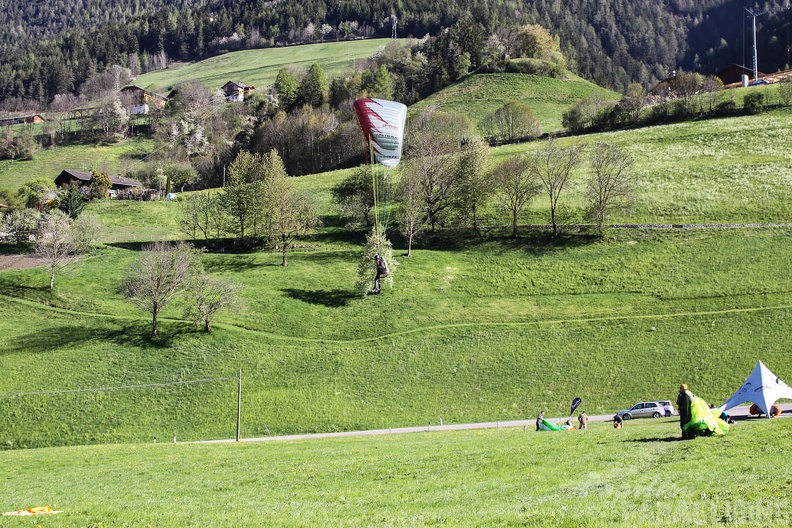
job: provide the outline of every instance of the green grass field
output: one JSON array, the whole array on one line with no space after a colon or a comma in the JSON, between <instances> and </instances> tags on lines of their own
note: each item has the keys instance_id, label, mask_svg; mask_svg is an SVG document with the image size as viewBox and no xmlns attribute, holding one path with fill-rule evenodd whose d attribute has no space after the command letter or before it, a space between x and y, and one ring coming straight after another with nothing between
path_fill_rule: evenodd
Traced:
<instances>
[{"instance_id":1,"label":"green grass field","mask_svg":"<svg viewBox=\"0 0 792 528\"><path fill-rule=\"evenodd\" d=\"M42 149L36 152L32 161L12 160L0 160L0 189L15 190L28 181L42 177L54 179L65 169L89 171L95 168L114 175L121 174L132 168L137 168L141 160L151 153L155 145L154 141L142 138L135 139L109 144L90 144L61 146L54 149Z\"/></svg>"},{"instance_id":2,"label":"green grass field","mask_svg":"<svg viewBox=\"0 0 792 528\"><path fill-rule=\"evenodd\" d=\"M312 64L317 63L321 65L328 79L341 75L350 70L355 60L367 58L392 41L391 39L368 39L362 40L249 50L240 51L216 56L197 63L177 64L166 69L143 74L136 78L133 83L144 88L160 93L165 93L180 83L196 78L212 89L218 89L229 81L236 81L262 89L273 84L279 70L284 67L308 70ZM399 39L399 42L407 43L408 39Z\"/></svg>"},{"instance_id":3,"label":"green grass field","mask_svg":"<svg viewBox=\"0 0 792 528\"><path fill-rule=\"evenodd\" d=\"M195 445L164 443L128 446L97 446L0 452L0 475L4 483L0 511L48 505L64 513L37 517L3 517L3 527L135 526L182 527L271 526L275 527L468 526L494 527L511 526L607 527L712 526L726 525L763 527L791 525L788 475L792 466L783 453L792 437L787 420L753 420L736 423L726 437L678 441L678 423L675 419L636 420L617 432L605 423L593 423L588 432L523 432L522 428L261 443Z\"/></svg>"},{"instance_id":4,"label":"green grass field","mask_svg":"<svg viewBox=\"0 0 792 528\"><path fill-rule=\"evenodd\" d=\"M349 172L339 171L294 180L316 195L328 224L303 241L283 269L277 251L227 251L202 254L203 269L243 287L238 309L218 316L211 335L194 328L176 301L162 313L159 338L149 338L150 318L122 299L118 284L145 241L179 238L179 202L92 202L88 209L103 223L102 246L58 275L52 291L44 268L0 271L0 478L5 484L0 500L2 512L48 504L65 513L41 518L4 518L4 526L83 526L643 526L714 525L789 526L789 463L783 455L790 437L788 420L739 422L726 437L677 442L678 423L670 419L634 421L621 432L596 423L588 433L536 433L519 429L265 443L195 445L181 442L233 438L236 432L238 371L243 373L242 438L353 430L532 418L541 409L560 417L576 395L590 414L612 413L638 401L673 397L681 381L709 402L720 404L738 388L759 358L783 380L792 381L792 274L792 227L679 230L617 229L601 240L577 233L554 239L546 233L525 231L514 241L497 228L476 239L426 238L408 259L397 238L395 287L376 297L362 298L354 290L356 264L364 235L338 229L328 191ZM788 150L789 108L764 114L559 139L591 146L601 140L619 144L635 156L640 180L637 207L614 221L666 223L717 222L789 222L792 175ZM546 203L539 197L522 221L547 223ZM532 143L494 149L494 161L542 146ZM580 214L581 172L567 202L573 214ZM145 144L131 146L132 158L146 152ZM493 207L488 220L504 223Z\"/></svg>"},{"instance_id":5,"label":"green grass field","mask_svg":"<svg viewBox=\"0 0 792 528\"><path fill-rule=\"evenodd\" d=\"M455 84L411 106L411 112L422 108L433 107L443 111L459 112L467 115L477 127L485 116L492 113L507 102L515 100L529 105L542 128L542 132L557 132L563 130L561 123L562 114L577 101L586 97L596 91L601 93L604 99L618 100L621 96L614 92L603 89L568 72L567 78L557 79L526 74L481 74L469 75Z\"/></svg>"}]
</instances>

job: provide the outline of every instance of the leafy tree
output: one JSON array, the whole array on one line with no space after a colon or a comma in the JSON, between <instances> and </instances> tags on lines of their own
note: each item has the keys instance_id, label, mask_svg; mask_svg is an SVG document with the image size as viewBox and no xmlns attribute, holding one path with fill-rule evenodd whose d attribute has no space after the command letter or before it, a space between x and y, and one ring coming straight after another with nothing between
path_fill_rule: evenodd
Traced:
<instances>
[{"instance_id":1,"label":"leafy tree","mask_svg":"<svg viewBox=\"0 0 792 528\"><path fill-rule=\"evenodd\" d=\"M362 224L370 226L372 222L371 210L373 206L372 165L368 164L356 167L350 175L335 186L331 190L334 201L338 205L340 218L347 221L347 226L352 227Z\"/></svg>"},{"instance_id":2,"label":"leafy tree","mask_svg":"<svg viewBox=\"0 0 792 528\"><path fill-rule=\"evenodd\" d=\"M702 91L704 83L704 76L696 72L679 71L671 85L672 93L681 100L681 111L685 114L689 114L694 112L694 104L696 100L695 96Z\"/></svg>"},{"instance_id":3,"label":"leafy tree","mask_svg":"<svg viewBox=\"0 0 792 528\"><path fill-rule=\"evenodd\" d=\"M200 233L207 242L213 237L219 239L226 223L226 212L223 207L222 194L207 191L192 194L189 198L182 203L182 213L180 224L183 231L195 241Z\"/></svg>"},{"instance_id":4,"label":"leafy tree","mask_svg":"<svg viewBox=\"0 0 792 528\"><path fill-rule=\"evenodd\" d=\"M599 143L594 145L590 158L591 176L588 181L586 192L589 204L589 216L595 224L597 232L601 237L605 232L605 225L610 214L614 210L627 207L634 200L635 186L635 178L632 173L633 159L626 151L617 145L606 143Z\"/></svg>"},{"instance_id":5,"label":"leafy tree","mask_svg":"<svg viewBox=\"0 0 792 528\"><path fill-rule=\"evenodd\" d=\"M720 78L713 76L707 76L702 83L702 91L706 94L709 106L709 112L712 112L715 107L715 103L720 92L723 88L723 83Z\"/></svg>"},{"instance_id":6,"label":"leafy tree","mask_svg":"<svg viewBox=\"0 0 792 528\"><path fill-rule=\"evenodd\" d=\"M640 119L640 115L647 102L646 89L639 83L631 83L627 88L622 99L619 104L627 111L632 122L637 123Z\"/></svg>"},{"instance_id":7,"label":"leafy tree","mask_svg":"<svg viewBox=\"0 0 792 528\"><path fill-rule=\"evenodd\" d=\"M38 210L30 208L15 209L8 212L3 216L1 226L3 232L9 233L13 236L17 246L21 246L28 241L37 228L41 214Z\"/></svg>"},{"instance_id":8,"label":"leafy tree","mask_svg":"<svg viewBox=\"0 0 792 528\"><path fill-rule=\"evenodd\" d=\"M541 126L528 105L515 101L509 101L493 113L485 117L483 125L493 139L497 141L504 141L510 143L521 140L537 138L541 133Z\"/></svg>"},{"instance_id":9,"label":"leafy tree","mask_svg":"<svg viewBox=\"0 0 792 528\"><path fill-rule=\"evenodd\" d=\"M205 274L198 274L189 279L186 288L192 298L185 312L185 317L192 318L197 326L202 324L206 333L211 333L211 323L217 313L222 310L228 310L238 303L240 287L234 283Z\"/></svg>"},{"instance_id":10,"label":"leafy tree","mask_svg":"<svg viewBox=\"0 0 792 528\"><path fill-rule=\"evenodd\" d=\"M541 190L541 184L531 166L532 159L525 155L510 157L496 166L491 173L499 203L511 214L512 237L517 238L518 220L519 216L524 208Z\"/></svg>"},{"instance_id":11,"label":"leafy tree","mask_svg":"<svg viewBox=\"0 0 792 528\"><path fill-rule=\"evenodd\" d=\"M543 150L532 155L530 163L533 174L540 182L549 199L553 236L558 236L558 227L557 216L559 201L564 192L571 186L573 170L581 164L583 148L577 145L566 147L558 146L554 140L549 140Z\"/></svg>"},{"instance_id":12,"label":"leafy tree","mask_svg":"<svg viewBox=\"0 0 792 528\"><path fill-rule=\"evenodd\" d=\"M781 103L785 106L790 106L792 103L792 76L787 76L782 78L778 85L778 92Z\"/></svg>"},{"instance_id":13,"label":"leafy tree","mask_svg":"<svg viewBox=\"0 0 792 528\"><path fill-rule=\"evenodd\" d=\"M175 246L165 242L158 242L144 245L139 258L132 263L121 283L121 291L130 301L141 309L152 314L152 337L156 337L158 333L158 318L161 311L173 298L176 294L182 291L195 263L195 250L188 244L180 243Z\"/></svg>"},{"instance_id":14,"label":"leafy tree","mask_svg":"<svg viewBox=\"0 0 792 528\"><path fill-rule=\"evenodd\" d=\"M287 111L291 109L295 106L297 101L298 91L300 85L299 80L296 75L292 73L286 68L281 68L277 75L274 86L279 98L281 107Z\"/></svg>"},{"instance_id":15,"label":"leafy tree","mask_svg":"<svg viewBox=\"0 0 792 528\"><path fill-rule=\"evenodd\" d=\"M64 213L73 220L77 218L86 206L87 200L82 188L75 182L70 183L58 193L58 209Z\"/></svg>"},{"instance_id":16,"label":"leafy tree","mask_svg":"<svg viewBox=\"0 0 792 528\"><path fill-rule=\"evenodd\" d=\"M300 82L297 93L297 104L301 106L306 105L314 107L320 107L326 102L328 91L328 83L324 72L322 68L319 64L313 64Z\"/></svg>"},{"instance_id":17,"label":"leafy tree","mask_svg":"<svg viewBox=\"0 0 792 528\"><path fill-rule=\"evenodd\" d=\"M18 200L27 208L32 208L43 212L50 204L50 200L56 196L53 179L42 177L24 183L17 191Z\"/></svg>"},{"instance_id":18,"label":"leafy tree","mask_svg":"<svg viewBox=\"0 0 792 528\"><path fill-rule=\"evenodd\" d=\"M360 86L361 90L365 92L368 97L387 99L391 99L393 95L393 87L390 75L385 64L383 64L373 70L366 70L362 73Z\"/></svg>"},{"instance_id":19,"label":"leafy tree","mask_svg":"<svg viewBox=\"0 0 792 528\"><path fill-rule=\"evenodd\" d=\"M261 166L261 156L242 150L228 168L228 176L226 185L223 189L222 202L225 210L232 220L232 230L244 242L246 233L255 226L262 213L263 187L264 176Z\"/></svg>"},{"instance_id":20,"label":"leafy tree","mask_svg":"<svg viewBox=\"0 0 792 528\"><path fill-rule=\"evenodd\" d=\"M194 168L188 163L173 163L165 166L164 171L167 178L170 183L170 187L175 187L179 189L179 192L184 192L185 187L195 182L197 178L197 174Z\"/></svg>"},{"instance_id":21,"label":"leafy tree","mask_svg":"<svg viewBox=\"0 0 792 528\"><path fill-rule=\"evenodd\" d=\"M464 143L456 160L457 196L457 206L461 213L463 218L469 222L475 233L479 233L479 227L480 213L492 193L492 183L486 170L489 159L489 147L482 139L474 136Z\"/></svg>"},{"instance_id":22,"label":"leafy tree","mask_svg":"<svg viewBox=\"0 0 792 528\"><path fill-rule=\"evenodd\" d=\"M759 113L763 110L766 103L766 97L764 92L758 91L755 91L745 94L743 101L743 106L746 112L753 114Z\"/></svg>"},{"instance_id":23,"label":"leafy tree","mask_svg":"<svg viewBox=\"0 0 792 528\"><path fill-rule=\"evenodd\" d=\"M301 190L295 188L293 183L287 176L277 151L273 151L264 156L269 158L269 169L266 184L266 207L267 223L272 237L276 240L282 255L282 261L281 266L287 267L287 256L289 249L296 239L303 235L306 231L319 224L318 217L316 210L308 194Z\"/></svg>"},{"instance_id":24,"label":"leafy tree","mask_svg":"<svg viewBox=\"0 0 792 528\"><path fill-rule=\"evenodd\" d=\"M107 173L93 169L90 181L89 182L89 192L92 199L102 199L106 197L109 189L112 187L112 181L110 177Z\"/></svg>"}]
</instances>

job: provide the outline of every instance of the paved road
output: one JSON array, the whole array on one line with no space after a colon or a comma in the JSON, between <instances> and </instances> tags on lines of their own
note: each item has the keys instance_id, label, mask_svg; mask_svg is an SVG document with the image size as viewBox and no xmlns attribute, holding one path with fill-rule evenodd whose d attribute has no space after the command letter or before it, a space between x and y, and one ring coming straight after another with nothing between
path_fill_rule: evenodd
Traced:
<instances>
[{"instance_id":1,"label":"paved road","mask_svg":"<svg viewBox=\"0 0 792 528\"><path fill-rule=\"evenodd\" d=\"M424 426L407 427L360 431L351 431L328 433L321 433L251 438L242 438L240 442L281 441L356 436L367 436L411 433L437 431L509 428L522 427L529 431L535 431L535 418L525 420L460 424L434 424L430 423ZM739 406L732 409L729 414L736 420L751 419L748 411L750 406ZM781 417L792 417L792 404L777 404L782 410ZM588 416L590 421L612 421L613 414ZM223 439L198 442L195 443L223 443L234 442L234 439ZM566 418L547 418L552 422L563 423ZM577 425L576 419L573 418L573 423Z\"/></svg>"}]
</instances>

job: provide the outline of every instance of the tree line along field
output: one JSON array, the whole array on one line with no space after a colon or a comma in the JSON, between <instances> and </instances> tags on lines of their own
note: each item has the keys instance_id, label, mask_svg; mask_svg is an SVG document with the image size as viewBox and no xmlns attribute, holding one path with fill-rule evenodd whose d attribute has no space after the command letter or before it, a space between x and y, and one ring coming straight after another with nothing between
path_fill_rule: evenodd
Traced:
<instances>
[{"instance_id":1,"label":"tree line along field","mask_svg":"<svg viewBox=\"0 0 792 528\"><path fill-rule=\"evenodd\" d=\"M229 438L235 435L237 371L242 370L244 381L243 436L395 427L443 420L448 423L526 418L542 408L560 415L574 396L582 397L589 412L610 413L642 399L672 398L681 380L691 382L695 392L714 402L724 401L760 358L783 379L789 378L790 290L790 228L667 230L614 230L606 240L570 233L555 239L542 231L525 231L514 241L496 228L480 238L429 237L409 260L396 251L400 263L395 288L376 298L362 298L353 290L362 235L329 224L301 242L286 268L278 267L279 255L268 251L204 253L203 268L244 287L238 310L218 316L214 332L206 336L185 320L178 305L167 307L158 339L147 338L150 320L119 296L119 283L145 240L179 239L179 202L101 202L89 206L105 223L104 246L68 268L50 292L43 268L0 273L0 367L9 374L0 381L0 394L142 385L205 379L208 383L135 390L30 395L0 398L0 445L11 448L82 443L135 442L174 436L186 440ZM629 145L631 152L650 152L637 166L662 215L639 203L635 214L650 221L755 222L754 210L777 222L788 218L785 202L765 196L785 196L788 165L782 163L782 127L787 109L762 115L705 122L666 126L563 140L591 142L606 139ZM327 193L344 172L298 178L297 183L320 194L327 220L336 214ZM725 159L744 177L739 186L710 194ZM751 175L758 163L774 167L778 180ZM546 222L546 208L538 198L528 219ZM495 160L536 144L496 148ZM688 192L693 215L673 206ZM696 179L678 175L686 168L701 175ZM711 155L684 156L708 148Z\"/></svg>"}]
</instances>

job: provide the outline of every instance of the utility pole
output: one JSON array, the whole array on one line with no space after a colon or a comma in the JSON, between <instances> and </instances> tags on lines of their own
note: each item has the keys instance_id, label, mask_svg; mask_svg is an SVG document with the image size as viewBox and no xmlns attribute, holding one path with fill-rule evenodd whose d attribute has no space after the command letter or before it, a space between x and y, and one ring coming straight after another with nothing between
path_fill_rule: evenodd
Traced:
<instances>
[{"instance_id":1,"label":"utility pole","mask_svg":"<svg viewBox=\"0 0 792 528\"><path fill-rule=\"evenodd\" d=\"M395 14L391 14L392 30L392 34L391 38L394 39L398 38L397 37L397 18Z\"/></svg>"},{"instance_id":2,"label":"utility pole","mask_svg":"<svg viewBox=\"0 0 792 528\"><path fill-rule=\"evenodd\" d=\"M758 77L758 69L757 48L756 25L756 17L764 13L755 13L752 9L744 8L749 14L752 18L753 49L753 64L752 62L753 70L753 78L755 81Z\"/></svg>"}]
</instances>

